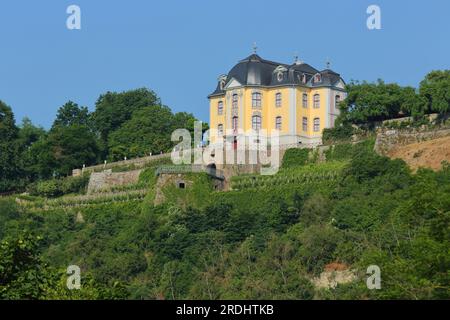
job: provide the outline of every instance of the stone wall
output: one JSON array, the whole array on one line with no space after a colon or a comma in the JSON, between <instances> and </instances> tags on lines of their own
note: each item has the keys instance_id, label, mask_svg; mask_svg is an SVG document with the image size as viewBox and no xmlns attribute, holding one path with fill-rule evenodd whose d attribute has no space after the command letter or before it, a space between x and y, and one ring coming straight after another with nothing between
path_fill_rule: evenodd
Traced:
<instances>
[{"instance_id":1,"label":"stone wall","mask_svg":"<svg viewBox=\"0 0 450 320\"><path fill-rule=\"evenodd\" d=\"M124 172L112 172L112 170L106 170L102 172L93 172L90 177L87 193L90 194L98 192L102 190L107 190L113 187L134 184L138 183L140 174L142 170L136 170Z\"/></svg>"},{"instance_id":2,"label":"stone wall","mask_svg":"<svg viewBox=\"0 0 450 320\"><path fill-rule=\"evenodd\" d=\"M171 153L162 154L144 157L114 162L103 164L87 167L80 169L76 169L72 170L72 175L77 176L86 173L98 172L118 167L124 167L132 165L136 168L143 168L147 164L153 161L165 158L170 158Z\"/></svg>"},{"instance_id":3,"label":"stone wall","mask_svg":"<svg viewBox=\"0 0 450 320\"><path fill-rule=\"evenodd\" d=\"M138 169L144 168L147 164L152 162L158 160L171 157L171 153L165 153L156 155L126 160L108 163L93 166L85 167L81 169L72 169L72 176L80 176L86 173L100 172L114 168L126 167L131 165ZM285 151L290 148L309 148L311 149L316 148L322 144L319 142L315 143L301 144L280 145L280 162ZM266 152L262 152L262 156L267 156ZM245 158L248 159L248 150ZM191 152L194 152L199 149L196 149ZM270 148L268 154L270 157ZM206 163L203 165L207 165L210 163ZM203 151L204 149L200 150Z\"/></svg>"},{"instance_id":4,"label":"stone wall","mask_svg":"<svg viewBox=\"0 0 450 320\"><path fill-rule=\"evenodd\" d=\"M375 145L375 150L378 154L385 155L390 151L396 146L401 146L444 137L450 135L450 128L438 128L430 130L426 128L413 128L411 129L404 129L400 130L396 129L379 129L376 140Z\"/></svg>"}]
</instances>

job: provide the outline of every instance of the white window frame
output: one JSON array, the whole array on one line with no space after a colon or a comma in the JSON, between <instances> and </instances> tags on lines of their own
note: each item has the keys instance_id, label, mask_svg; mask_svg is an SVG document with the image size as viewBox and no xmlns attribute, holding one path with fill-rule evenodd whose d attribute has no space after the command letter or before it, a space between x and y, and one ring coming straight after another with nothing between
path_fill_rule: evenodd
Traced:
<instances>
[{"instance_id":1,"label":"white window frame","mask_svg":"<svg viewBox=\"0 0 450 320\"><path fill-rule=\"evenodd\" d=\"M277 92L275 95L275 106L278 107L282 107L282 94L281 92Z\"/></svg>"},{"instance_id":2,"label":"white window frame","mask_svg":"<svg viewBox=\"0 0 450 320\"><path fill-rule=\"evenodd\" d=\"M252 107L255 108L261 108L262 104L262 96L261 92L253 92L252 95Z\"/></svg>"},{"instance_id":3,"label":"white window frame","mask_svg":"<svg viewBox=\"0 0 450 320\"><path fill-rule=\"evenodd\" d=\"M303 93L302 98L302 107L304 108L308 108L308 95L307 93Z\"/></svg>"},{"instance_id":4,"label":"white window frame","mask_svg":"<svg viewBox=\"0 0 450 320\"><path fill-rule=\"evenodd\" d=\"M318 83L322 82L322 76L320 74L316 74L314 77L314 83Z\"/></svg>"},{"instance_id":5,"label":"white window frame","mask_svg":"<svg viewBox=\"0 0 450 320\"><path fill-rule=\"evenodd\" d=\"M281 116L277 116L275 119L275 128L276 130L280 130L281 132L282 128L282 118Z\"/></svg>"},{"instance_id":6,"label":"white window frame","mask_svg":"<svg viewBox=\"0 0 450 320\"><path fill-rule=\"evenodd\" d=\"M314 94L313 99L313 107L316 109L320 108L320 94Z\"/></svg>"},{"instance_id":7,"label":"white window frame","mask_svg":"<svg viewBox=\"0 0 450 320\"><path fill-rule=\"evenodd\" d=\"M313 128L314 132L320 132L320 118L316 117L318 118L314 118L313 123Z\"/></svg>"},{"instance_id":8,"label":"white window frame","mask_svg":"<svg viewBox=\"0 0 450 320\"><path fill-rule=\"evenodd\" d=\"M233 94L232 97L232 109L233 113L238 112L238 103L239 99L238 94Z\"/></svg>"},{"instance_id":9,"label":"white window frame","mask_svg":"<svg viewBox=\"0 0 450 320\"><path fill-rule=\"evenodd\" d=\"M303 117L302 120L302 130L305 132L309 131L308 130L308 119L307 117Z\"/></svg>"},{"instance_id":10,"label":"white window frame","mask_svg":"<svg viewBox=\"0 0 450 320\"><path fill-rule=\"evenodd\" d=\"M257 131L261 130L262 122L262 120L261 115L257 114L256 114L252 116L252 129L256 131Z\"/></svg>"}]
</instances>

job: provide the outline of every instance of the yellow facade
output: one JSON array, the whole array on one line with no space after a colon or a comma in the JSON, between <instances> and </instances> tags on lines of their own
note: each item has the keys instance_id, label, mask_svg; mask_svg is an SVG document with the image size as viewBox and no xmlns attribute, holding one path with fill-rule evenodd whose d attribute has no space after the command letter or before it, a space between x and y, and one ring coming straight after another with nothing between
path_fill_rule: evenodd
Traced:
<instances>
[{"instance_id":1,"label":"yellow facade","mask_svg":"<svg viewBox=\"0 0 450 320\"><path fill-rule=\"evenodd\" d=\"M232 129L233 116L237 119L238 128L245 133L252 129L253 116L260 116L261 122L260 129L265 129L270 134L271 130L276 130L278 116L278 121L280 138L287 144L298 143L312 143L320 141L323 129L333 127L338 112L335 107L336 95L341 100L345 99L346 94L344 90L343 82L339 75L329 70L318 72L323 78L318 78L325 84L317 83L310 85L306 83L291 83L284 85L259 85L243 83L237 78L243 73L248 72L247 81L254 73L252 65L249 71L230 72L228 76L224 76L215 93L209 96L210 112L211 144L235 134L226 131ZM294 65L292 75L288 75L287 67L275 68L275 63L267 62L269 66L274 66L273 77L283 78L283 71L286 76L294 77L296 70L302 70L302 65ZM260 105L253 106L253 93L260 93ZM214 131L218 130L223 128L223 134L214 135ZM336 83L330 81L324 82L330 74ZM304 106L303 94L307 94L307 106ZM236 106L233 110L233 94L237 99ZM222 102L222 113L219 112L219 102ZM310 83L312 83L314 74L310 73ZM246 60L243 62L252 61L259 62L256 55L255 60ZM316 94L319 98L318 102L313 101ZM303 122L306 118L306 130Z\"/></svg>"}]
</instances>

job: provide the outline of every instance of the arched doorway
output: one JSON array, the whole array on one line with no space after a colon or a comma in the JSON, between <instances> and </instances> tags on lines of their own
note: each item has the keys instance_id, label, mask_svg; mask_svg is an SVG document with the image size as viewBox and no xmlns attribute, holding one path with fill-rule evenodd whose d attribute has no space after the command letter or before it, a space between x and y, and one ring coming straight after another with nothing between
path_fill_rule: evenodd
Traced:
<instances>
[{"instance_id":1,"label":"arched doorway","mask_svg":"<svg viewBox=\"0 0 450 320\"><path fill-rule=\"evenodd\" d=\"M216 176L217 169L216 168L216 164L214 163L212 163L207 166L206 171L209 175L214 176Z\"/></svg>"}]
</instances>

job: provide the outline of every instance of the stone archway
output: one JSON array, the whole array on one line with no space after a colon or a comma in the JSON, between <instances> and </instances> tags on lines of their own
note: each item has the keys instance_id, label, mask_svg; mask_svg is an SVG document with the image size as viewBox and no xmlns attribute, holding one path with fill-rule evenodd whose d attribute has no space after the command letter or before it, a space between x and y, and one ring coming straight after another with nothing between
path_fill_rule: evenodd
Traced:
<instances>
[{"instance_id":1,"label":"stone archway","mask_svg":"<svg viewBox=\"0 0 450 320\"><path fill-rule=\"evenodd\" d=\"M206 170L207 173L212 176L216 176L217 172L217 168L215 163L209 163L211 164L207 165Z\"/></svg>"}]
</instances>

